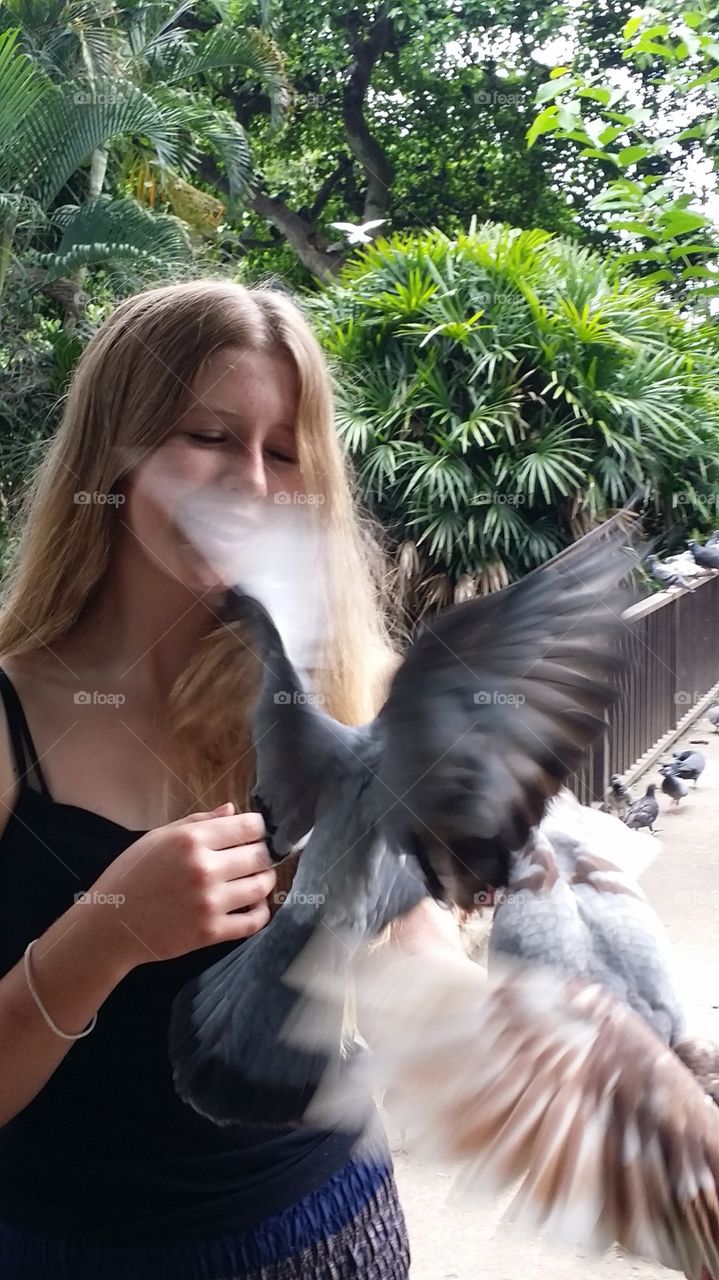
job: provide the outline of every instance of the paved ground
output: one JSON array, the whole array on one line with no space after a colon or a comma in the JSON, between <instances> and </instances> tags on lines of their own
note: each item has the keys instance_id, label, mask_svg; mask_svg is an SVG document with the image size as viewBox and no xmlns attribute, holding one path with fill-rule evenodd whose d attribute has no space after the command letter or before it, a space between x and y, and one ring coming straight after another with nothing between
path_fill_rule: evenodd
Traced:
<instances>
[{"instance_id":1,"label":"paved ground","mask_svg":"<svg viewBox=\"0 0 719 1280\"><path fill-rule=\"evenodd\" d=\"M505 1201L468 1206L446 1203L452 1179L449 1167L432 1167L421 1163L410 1153L394 1155L396 1175L409 1228L413 1257L412 1280L633 1280L654 1280L671 1275L658 1267L613 1253L597 1260L555 1248L543 1241L514 1236L498 1225ZM692 786L678 816L666 815L667 798L660 797L661 811L657 826L660 849L657 859L641 882L667 927L676 954L677 970L693 1032L719 1040L719 734L699 720L674 748L683 750L691 740L705 740L699 748L707 756L707 766L695 792ZM648 782L662 780L654 767L634 789L640 793Z\"/></svg>"}]
</instances>

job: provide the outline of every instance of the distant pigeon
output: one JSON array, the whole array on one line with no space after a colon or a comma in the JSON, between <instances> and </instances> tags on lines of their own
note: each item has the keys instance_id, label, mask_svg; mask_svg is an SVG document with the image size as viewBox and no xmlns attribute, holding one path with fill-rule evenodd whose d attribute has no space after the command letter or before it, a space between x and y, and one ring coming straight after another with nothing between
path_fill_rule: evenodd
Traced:
<instances>
[{"instance_id":1,"label":"distant pigeon","mask_svg":"<svg viewBox=\"0 0 719 1280\"><path fill-rule=\"evenodd\" d=\"M682 798L688 794L688 785L674 770L674 766L669 763L661 767L659 771L663 776L661 787L662 792L670 797L671 803L668 813L678 811L679 803Z\"/></svg>"},{"instance_id":2,"label":"distant pigeon","mask_svg":"<svg viewBox=\"0 0 719 1280\"><path fill-rule=\"evenodd\" d=\"M702 545L695 542L689 542L688 546L697 564L705 568L714 569L719 569L719 543L709 543Z\"/></svg>"},{"instance_id":3,"label":"distant pigeon","mask_svg":"<svg viewBox=\"0 0 719 1280\"><path fill-rule=\"evenodd\" d=\"M604 812L612 814L623 819L634 800L633 794L618 774L611 774L609 786L605 793L604 801L601 807Z\"/></svg>"},{"instance_id":4,"label":"distant pigeon","mask_svg":"<svg viewBox=\"0 0 719 1280\"><path fill-rule=\"evenodd\" d=\"M719 530L714 530L706 541L705 545L715 545L719 544Z\"/></svg>"},{"instance_id":5,"label":"distant pigeon","mask_svg":"<svg viewBox=\"0 0 719 1280\"><path fill-rule=\"evenodd\" d=\"M687 579L703 578L711 571L698 565L689 549L686 549L681 553L665 557L662 563L673 572Z\"/></svg>"},{"instance_id":6,"label":"distant pigeon","mask_svg":"<svg viewBox=\"0 0 719 1280\"><path fill-rule=\"evenodd\" d=\"M637 830L647 827L653 832L653 825L658 816L659 806L655 796L657 788L656 784L649 784L644 796L634 802L630 807L624 819L625 825L632 829Z\"/></svg>"},{"instance_id":7,"label":"distant pigeon","mask_svg":"<svg viewBox=\"0 0 719 1280\"><path fill-rule=\"evenodd\" d=\"M719 704L716 704L709 708L705 718L714 725L715 731L719 731Z\"/></svg>"},{"instance_id":8,"label":"distant pigeon","mask_svg":"<svg viewBox=\"0 0 719 1280\"><path fill-rule=\"evenodd\" d=\"M678 777L693 780L696 786L698 778L705 768L706 760L702 753L697 751L672 752L674 760L670 765L672 770Z\"/></svg>"},{"instance_id":9,"label":"distant pigeon","mask_svg":"<svg viewBox=\"0 0 719 1280\"><path fill-rule=\"evenodd\" d=\"M330 224L332 228L342 232L346 237L350 245L371 243L372 239L368 232L384 224L388 220L384 219L375 219L359 225L345 222L334 222Z\"/></svg>"},{"instance_id":10,"label":"distant pigeon","mask_svg":"<svg viewBox=\"0 0 719 1280\"><path fill-rule=\"evenodd\" d=\"M651 576L659 583L667 587L679 587L690 590L695 590L686 578L666 564L662 563L656 555L648 555L644 562Z\"/></svg>"}]
</instances>

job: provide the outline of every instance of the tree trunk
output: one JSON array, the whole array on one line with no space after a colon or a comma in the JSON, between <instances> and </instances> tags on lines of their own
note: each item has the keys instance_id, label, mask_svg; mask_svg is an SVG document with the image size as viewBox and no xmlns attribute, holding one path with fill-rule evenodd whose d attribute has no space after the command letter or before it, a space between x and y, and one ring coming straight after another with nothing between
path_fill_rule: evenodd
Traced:
<instances>
[{"instance_id":1,"label":"tree trunk","mask_svg":"<svg viewBox=\"0 0 719 1280\"><path fill-rule=\"evenodd\" d=\"M16 214L8 214L0 232L0 298L3 293L11 259L12 249L17 222Z\"/></svg>"}]
</instances>

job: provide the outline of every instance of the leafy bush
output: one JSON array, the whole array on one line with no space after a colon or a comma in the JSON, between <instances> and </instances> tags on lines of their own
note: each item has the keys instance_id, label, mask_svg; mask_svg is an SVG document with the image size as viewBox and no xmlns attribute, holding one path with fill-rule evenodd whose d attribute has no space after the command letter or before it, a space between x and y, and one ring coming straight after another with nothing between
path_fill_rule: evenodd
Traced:
<instances>
[{"instance_id":1,"label":"leafy bush","mask_svg":"<svg viewBox=\"0 0 719 1280\"><path fill-rule=\"evenodd\" d=\"M494 588L541 563L645 484L655 520L668 529L678 517L697 528L716 522L715 500L719 492L719 381L715 330L709 323L683 320L656 300L656 286L625 279L595 251L539 230L523 231L489 222L451 240L439 231L381 239L358 252L335 283L307 301L335 373L339 426L353 459L364 498L386 524L425 605Z\"/></svg>"}]
</instances>

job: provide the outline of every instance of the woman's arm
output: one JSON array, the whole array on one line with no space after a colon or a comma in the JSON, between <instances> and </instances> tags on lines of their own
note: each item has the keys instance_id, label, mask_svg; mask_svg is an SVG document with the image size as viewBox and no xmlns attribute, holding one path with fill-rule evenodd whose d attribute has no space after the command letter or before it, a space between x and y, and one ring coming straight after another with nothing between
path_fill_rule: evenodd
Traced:
<instances>
[{"instance_id":1,"label":"woman's arm","mask_svg":"<svg viewBox=\"0 0 719 1280\"><path fill-rule=\"evenodd\" d=\"M99 904L76 903L37 939L31 954L31 971L41 1000L58 1026L69 1034L82 1031L111 992L129 970L118 950L107 944L106 908ZM17 1115L42 1089L72 1047L73 1041L58 1037L45 1022L28 987L23 962L21 961L0 980L0 1127Z\"/></svg>"}]
</instances>

